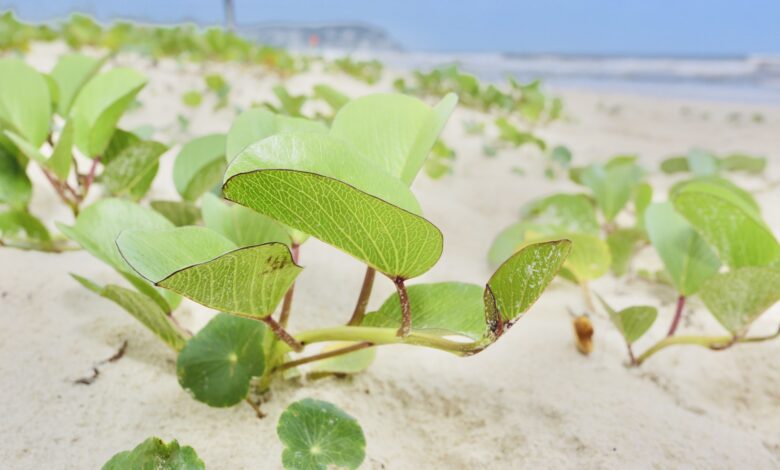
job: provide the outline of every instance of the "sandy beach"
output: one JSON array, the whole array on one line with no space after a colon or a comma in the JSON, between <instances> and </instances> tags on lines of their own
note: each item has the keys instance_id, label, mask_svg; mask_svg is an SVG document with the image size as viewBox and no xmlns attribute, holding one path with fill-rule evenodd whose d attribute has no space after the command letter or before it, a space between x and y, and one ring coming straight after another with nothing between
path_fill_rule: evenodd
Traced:
<instances>
[{"instance_id":1,"label":"sandy beach","mask_svg":"<svg viewBox=\"0 0 780 470\"><path fill-rule=\"evenodd\" d=\"M666 349L639 368L628 368L623 340L604 313L593 316L596 349L588 358L574 348L570 311L584 309L578 287L557 279L528 314L495 345L471 358L459 358L443 352L405 346L379 347L375 364L365 373L346 379L322 379L302 387L295 383L276 384L263 408L268 416L260 421L247 406L214 410L192 399L176 382L175 355L119 307L79 286L68 274L77 273L103 283L123 281L110 268L81 250L55 254L0 249L0 401L2 408L0 467L12 469L56 468L73 469L97 468L119 450L131 448L151 434L191 445L211 469L282 468L275 421L293 400L310 397L332 402L360 420L367 439L365 469L647 468L770 469L780 467L780 372L772 359L780 355L780 340L715 352L690 346ZM769 158L764 176L734 176L735 181L755 194L768 224L777 232L780 222L780 107L673 99L555 89L565 102L565 118L537 131L550 144L570 147L574 165L584 165L620 154L637 154L656 191L655 200L666 200L666 189L680 178L659 173L661 160L698 146L719 153L738 151ZM494 157L483 156L482 146L495 130L490 116L462 107L456 109L442 136L457 153L452 175L436 181L421 174L413 186L426 216L444 232L445 248L439 264L415 282L454 280L483 284L492 272L485 256L496 233L517 219L520 207L529 200L559 191L581 191L566 178L545 179L545 157L534 148L503 149ZM272 98L271 87L280 80L255 68L233 64L195 64L120 55L109 63L140 69L150 81L139 97L144 106L125 115L122 127L155 126L155 138L167 144L229 129L236 110ZM303 247L291 330L342 323L349 318L364 272L358 260L313 239ZM675 294L670 288L645 282L632 274L620 281L609 275L592 283L592 289L616 307L643 304L659 306L659 320L637 346L640 351L663 335L673 314ZM326 73L318 66L285 82L292 93L310 93L314 84L327 83L351 97L392 89L393 71L385 71L382 82L372 87L344 75ZM230 107L214 112L211 96L195 111L182 105L180 92L202 87L202 70L217 70L231 83ZM32 209L49 224L73 221L36 169L30 172L37 184ZM691 300L681 329L718 334L722 332L697 298ZM177 198L170 178L177 145L162 158L161 170L147 199ZM26 59L40 70L49 71L65 48L62 44L36 45ZM197 331L213 313L187 300L175 313L183 324ZM780 305L776 305L750 329L755 335L772 333L780 322ZM99 362L112 356L127 341L125 357L99 366L100 374L91 385L77 384ZM631 268L659 269L662 264L650 247L637 255ZM394 289L389 279L379 278L370 305L376 308ZM487 136L466 135L465 121L486 122ZM177 125L179 113L192 121L186 134ZM750 118L760 112L762 123Z\"/></svg>"}]
</instances>

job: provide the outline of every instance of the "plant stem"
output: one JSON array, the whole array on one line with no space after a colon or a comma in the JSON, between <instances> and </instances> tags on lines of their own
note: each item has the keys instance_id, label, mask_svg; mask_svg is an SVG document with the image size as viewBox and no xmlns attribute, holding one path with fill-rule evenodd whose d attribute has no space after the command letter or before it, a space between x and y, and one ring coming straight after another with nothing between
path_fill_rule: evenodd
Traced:
<instances>
[{"instance_id":1,"label":"plant stem","mask_svg":"<svg viewBox=\"0 0 780 470\"><path fill-rule=\"evenodd\" d=\"M345 354L374 346L374 344L368 341L357 343L346 347L302 358L284 363L277 367L276 370L284 370L302 365L308 363L317 361Z\"/></svg>"},{"instance_id":2,"label":"plant stem","mask_svg":"<svg viewBox=\"0 0 780 470\"><path fill-rule=\"evenodd\" d=\"M394 281L398 294L402 313L401 324L397 332L397 336L404 338L408 337L411 332L411 308L406 288L404 283L404 279L398 277L394 279Z\"/></svg>"},{"instance_id":3,"label":"plant stem","mask_svg":"<svg viewBox=\"0 0 780 470\"><path fill-rule=\"evenodd\" d=\"M284 328L287 326L291 312L293 298L295 285L294 281L285 295L280 316L279 324ZM291 246L291 251L293 262L297 264L299 256L299 244L293 243Z\"/></svg>"},{"instance_id":4,"label":"plant stem","mask_svg":"<svg viewBox=\"0 0 780 470\"><path fill-rule=\"evenodd\" d=\"M350 319L347 325L353 326L357 326L362 323L372 290L376 272L375 268L367 267L360 293L356 306Z\"/></svg>"},{"instance_id":5,"label":"plant stem","mask_svg":"<svg viewBox=\"0 0 780 470\"><path fill-rule=\"evenodd\" d=\"M78 203L70 199L65 192L65 186L52 175L49 171L44 168L41 168L44 174L63 202L69 206L75 217L78 215Z\"/></svg>"},{"instance_id":6,"label":"plant stem","mask_svg":"<svg viewBox=\"0 0 780 470\"><path fill-rule=\"evenodd\" d=\"M595 306L593 302L591 294L590 289L587 282L580 282L580 286L586 307L590 312L595 313L596 311Z\"/></svg>"},{"instance_id":7,"label":"plant stem","mask_svg":"<svg viewBox=\"0 0 780 470\"><path fill-rule=\"evenodd\" d=\"M253 409L256 414L257 418L262 419L263 419L266 415L260 408L251 398L247 397L245 400L248 405Z\"/></svg>"},{"instance_id":8,"label":"plant stem","mask_svg":"<svg viewBox=\"0 0 780 470\"><path fill-rule=\"evenodd\" d=\"M269 315L261 319L279 339L288 345L293 351L300 352L303 350L303 346L288 332ZM248 317L255 319L254 317Z\"/></svg>"},{"instance_id":9,"label":"plant stem","mask_svg":"<svg viewBox=\"0 0 780 470\"><path fill-rule=\"evenodd\" d=\"M306 331L295 336L296 340L303 346L315 343L337 341L354 341L369 342L374 345L403 344L423 346L446 351L460 355L472 355L484 349L485 345L483 341L477 341L464 343L443 338L439 336L418 332L411 332L407 337L399 337L396 330L392 328L366 327L359 326L342 326Z\"/></svg>"},{"instance_id":10,"label":"plant stem","mask_svg":"<svg viewBox=\"0 0 780 470\"><path fill-rule=\"evenodd\" d=\"M637 365L637 360L634 354L632 344L628 342L626 342L627 349L630 361L630 365L633 366Z\"/></svg>"},{"instance_id":11,"label":"plant stem","mask_svg":"<svg viewBox=\"0 0 780 470\"><path fill-rule=\"evenodd\" d=\"M780 327L774 334L764 336L743 338L734 336L720 336L716 337L698 336L677 336L667 337L661 340L647 350L636 359L636 365L639 366L651 356L657 352L669 346L685 344L696 345L708 348L717 351L726 349L738 343L753 343L767 341L780 337Z\"/></svg>"},{"instance_id":12,"label":"plant stem","mask_svg":"<svg viewBox=\"0 0 780 470\"><path fill-rule=\"evenodd\" d=\"M668 329L667 337L670 337L674 335L679 325L685 305L686 299L685 295L680 294L677 300L677 304L675 314L671 325L669 331Z\"/></svg>"},{"instance_id":13,"label":"plant stem","mask_svg":"<svg viewBox=\"0 0 780 470\"><path fill-rule=\"evenodd\" d=\"M93 158L89 171L86 176L82 189L81 200L85 199L92 184L94 180L98 163L99 163L101 158L99 155Z\"/></svg>"}]
</instances>

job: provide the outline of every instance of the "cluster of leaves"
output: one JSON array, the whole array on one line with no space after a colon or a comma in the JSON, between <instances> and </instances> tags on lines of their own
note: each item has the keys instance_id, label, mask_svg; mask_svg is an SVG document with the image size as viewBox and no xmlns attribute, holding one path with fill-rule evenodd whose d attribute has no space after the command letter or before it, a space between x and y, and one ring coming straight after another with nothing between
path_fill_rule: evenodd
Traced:
<instances>
[{"instance_id":1,"label":"cluster of leaves","mask_svg":"<svg viewBox=\"0 0 780 470\"><path fill-rule=\"evenodd\" d=\"M420 215L420 206L409 189L457 101L450 95L433 108L415 98L399 95L372 95L351 101L340 110L330 128L318 122L274 114L264 108L247 111L236 120L228 134L203 137L185 146L177 157L173 179L183 201L153 201L152 206L164 215L126 200L106 199L84 209L72 227L62 225L60 230L121 273L136 290L115 285L101 286L78 276L83 285L122 306L179 353L177 368L180 383L197 399L213 406L232 406L247 398L253 378L262 388L285 371L328 358L312 370L318 373L354 373L368 366L372 357L360 350L384 344L411 344L436 348L462 355L477 353L497 340L535 301L563 264L570 246L567 240L552 240L528 245L504 263L484 286L452 282L406 286L406 281L427 272L442 253L442 236L438 229ZM296 262L300 247L311 235L340 249L368 265L358 305L346 325L306 331L294 335L287 332L294 281L302 269ZM179 328L172 315L181 295L221 312L193 338ZM377 270L391 280L398 290L378 311L366 313L366 306ZM302 359L291 360L289 354L323 341L331 347ZM272 315L284 298L278 318Z\"/></svg>"},{"instance_id":2,"label":"cluster of leaves","mask_svg":"<svg viewBox=\"0 0 780 470\"><path fill-rule=\"evenodd\" d=\"M295 95L291 94L287 88L282 85L273 86L272 90L277 100L276 102L264 102L259 105L264 107L276 114L298 118L304 118L321 121L325 123L331 123L336 114L351 99L345 94L326 84L318 84L313 87L311 94ZM329 112L318 111L312 116L308 116L304 113L303 109L306 104L312 102L320 102L325 104L329 108Z\"/></svg>"},{"instance_id":3,"label":"cluster of leaves","mask_svg":"<svg viewBox=\"0 0 780 470\"><path fill-rule=\"evenodd\" d=\"M42 223L28 211L33 188L27 173L30 164L37 165L63 201L77 215L94 182L100 183L108 194L138 200L147 192L157 172L159 158L168 150L165 145L117 128L117 124L147 81L141 74L129 68L115 68L100 74L104 61L78 54L62 56L50 73L41 73L19 59L0 59L0 179L0 204L4 205L0 218L0 236L4 245L57 251L58 244ZM89 167L87 171L80 171L78 162Z\"/></svg>"},{"instance_id":4,"label":"cluster of leaves","mask_svg":"<svg viewBox=\"0 0 780 470\"><path fill-rule=\"evenodd\" d=\"M64 40L72 49L79 49L87 46L105 48L113 52L128 51L144 54L156 59L163 58L183 58L193 61L206 61L237 62L261 65L283 76L288 76L305 70L308 66L308 59L294 56L283 49L257 44L216 26L202 31L196 25L162 26L143 25L121 21L104 27L88 16L75 14L66 20L51 26L31 25L17 20L10 11L0 16L0 51L27 51L32 41L45 41Z\"/></svg>"},{"instance_id":5,"label":"cluster of leaves","mask_svg":"<svg viewBox=\"0 0 780 470\"><path fill-rule=\"evenodd\" d=\"M685 173L690 172L696 177L702 177L715 176L722 172L742 172L750 174L762 174L766 167L766 158L739 153L734 153L723 156L718 156L700 149L693 149L685 155L673 156L663 161L660 167L661 171L667 174Z\"/></svg>"},{"instance_id":6,"label":"cluster of leaves","mask_svg":"<svg viewBox=\"0 0 780 470\"><path fill-rule=\"evenodd\" d=\"M371 60L365 61L355 60L350 57L342 57L332 61L330 65L332 69L346 74L356 79L371 85L375 84L381 79L383 68L383 64L376 60Z\"/></svg>"},{"instance_id":7,"label":"cluster of leaves","mask_svg":"<svg viewBox=\"0 0 780 470\"><path fill-rule=\"evenodd\" d=\"M365 437L361 427L355 419L331 403L310 399L304 399L289 405L279 418L277 433L284 447L281 459L285 468L299 470L333 468L356 469L361 465L365 457ZM188 446L181 447L176 440L166 443L152 436L131 450L121 452L112 457L101 469L106 470L148 469L161 470L205 470L206 466L198 456L194 449Z\"/></svg>"},{"instance_id":8,"label":"cluster of leaves","mask_svg":"<svg viewBox=\"0 0 780 470\"><path fill-rule=\"evenodd\" d=\"M497 265L528 242L547 239L551 237L563 237L573 241L572 250L561 272L562 277L583 286L588 306L593 309L587 289L587 283L604 275L611 270L617 275L624 275L628 270L632 254L647 238L641 223L621 227L617 223L618 214L631 207L636 214L641 214L650 202L653 190L643 179L644 173L637 163L635 156L618 156L603 164L595 164L582 168L571 168L570 175L572 181L588 189L588 193L556 194L532 201L521 209L520 221L511 225L502 231L493 242L488 256L491 264Z\"/></svg>"},{"instance_id":9,"label":"cluster of leaves","mask_svg":"<svg viewBox=\"0 0 780 470\"><path fill-rule=\"evenodd\" d=\"M761 216L760 208L752 196L732 183L704 169L718 169L709 155L692 152L687 159L696 177L673 185L667 202L652 203L653 190L642 178L643 172L632 156L617 156L605 164L570 169L571 180L590 188L591 194L556 194L532 202L523 209L521 221L507 228L496 238L489 255L491 263L500 262L528 241L563 236L573 241L571 253L560 275L581 284L606 274L610 266L617 277L626 274L633 254L644 245L651 244L663 262L665 269L661 276L679 293L676 311L666 337L636 358L631 346L652 327L658 315L657 308L649 306L633 306L617 311L600 298L601 304L625 339L632 364L638 365L660 349L677 344L695 344L717 350L739 343L761 341L777 337L780 332L765 337L747 337L748 329L754 320L780 299L780 246ZM688 297L698 295L718 322L727 330L728 335L716 337L675 335ZM619 215L629 204L633 205L634 224L622 227L617 224ZM594 312L595 308L590 302L589 309Z\"/></svg>"},{"instance_id":10,"label":"cluster of leaves","mask_svg":"<svg viewBox=\"0 0 780 470\"><path fill-rule=\"evenodd\" d=\"M518 113L526 123L537 125L556 120L562 116L563 104L560 98L547 96L542 90L540 80L535 80L527 84L523 84L510 77L508 81L508 86L503 89L493 84L483 84L474 75L463 72L455 64L434 69L428 72L414 71L409 84L404 78L397 79L393 84L399 92L421 96L431 96L440 97L450 93L456 93L465 106L485 111L497 111L513 115Z\"/></svg>"},{"instance_id":11,"label":"cluster of leaves","mask_svg":"<svg viewBox=\"0 0 780 470\"><path fill-rule=\"evenodd\" d=\"M189 107L196 108L200 106L203 100L204 93L210 93L215 96L216 102L213 109L218 110L227 107L229 103L229 95L231 87L222 75L214 73L204 76L204 82L205 88L203 91L199 90L191 90L182 94L182 103Z\"/></svg>"}]
</instances>

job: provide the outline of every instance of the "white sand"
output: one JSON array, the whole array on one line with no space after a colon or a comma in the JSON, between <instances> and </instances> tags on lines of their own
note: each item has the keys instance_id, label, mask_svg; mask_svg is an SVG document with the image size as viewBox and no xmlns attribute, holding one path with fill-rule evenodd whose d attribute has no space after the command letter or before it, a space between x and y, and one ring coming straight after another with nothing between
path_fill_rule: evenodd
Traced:
<instances>
[{"instance_id":1,"label":"white sand","mask_svg":"<svg viewBox=\"0 0 780 470\"><path fill-rule=\"evenodd\" d=\"M115 305L81 288L67 274L72 271L104 283L120 281L115 273L83 251L57 255L1 249L0 254L0 468L97 468L112 455L154 435L192 445L211 469L280 468L281 446L274 433L278 416L288 403L307 396L332 401L360 420L368 441L365 468L707 468L778 468L780 464L780 372L773 359L780 356L780 341L738 347L718 353L692 347L667 348L639 369L626 369L624 344L604 316L595 317L595 352L588 358L575 352L568 308L583 308L578 288L556 281L531 312L496 344L476 357L461 359L442 352L402 346L380 348L375 365L366 373L348 380L326 379L302 386L279 384L264 409L269 417L259 421L247 406L215 410L193 400L176 383L174 354ZM550 144L567 144L578 166L624 152L638 153L644 165L653 170L665 156L699 146L722 152L737 150L770 156L769 180L780 179L780 108L708 103L563 91L570 119L540 131ZM459 108L444 133L445 141L458 151L454 175L438 182L421 175L414 187L426 214L445 234L445 253L437 266L418 281L458 280L482 283L491 275L484 256L494 235L513 220L524 201L557 191L578 189L565 179L549 181L542 177L543 159L531 150L505 151L491 160L481 155L482 138L464 135L461 122L485 116ZM363 275L360 263L332 248L311 240L301 252L305 270L296 289L293 329L343 323L349 316ZM210 97L201 109L186 112L178 96L185 90L202 87L198 67L165 61L155 68L145 60L123 56L119 62L144 69L151 82L141 95L145 107L126 116L125 127L149 124L170 129L155 136L164 140L185 138L174 131L177 113L192 115L192 136L227 130L234 114L229 110L212 113ZM633 279L617 281L607 276L592 287L618 307L647 302L662 307L658 323L636 348L641 350L664 333L672 314L674 292ZM274 79L246 67L217 65L233 86L232 102L244 105L269 97ZM289 80L292 92L309 92L312 84L326 81L356 97L371 89L348 78L312 72ZM760 178L740 178L738 182L756 190L770 226L780 228L780 190ZM35 194L34 209L48 221L72 219L58 207L51 191L41 182ZM100 367L101 374L91 386L75 385L72 381L88 374L93 363L110 357L125 339L130 342L124 359ZM719 329L695 299L683 330L719 333ZM175 150L167 156L152 196L174 197L169 174ZM29 58L44 71L51 67L61 46L38 46ZM189 302L176 313L189 325L202 325L210 314ZM779 305L754 325L755 334L770 333L780 321ZM731 124L726 116L732 111L764 113L767 122ZM393 289L384 278L378 284L371 305L378 305ZM661 266L651 250L645 250L634 265ZM656 175L651 179L660 189L670 186L671 178ZM621 107L618 116L599 110L598 103ZM516 165L526 169L524 178L510 171ZM389 79L376 89L389 89ZM696 115L683 115L684 105Z\"/></svg>"}]
</instances>

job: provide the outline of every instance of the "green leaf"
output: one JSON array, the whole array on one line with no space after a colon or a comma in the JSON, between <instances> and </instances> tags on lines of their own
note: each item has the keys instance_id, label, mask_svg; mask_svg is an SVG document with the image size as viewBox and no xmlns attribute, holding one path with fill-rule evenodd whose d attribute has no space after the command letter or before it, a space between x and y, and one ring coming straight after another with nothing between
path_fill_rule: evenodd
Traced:
<instances>
[{"instance_id":1,"label":"green leaf","mask_svg":"<svg viewBox=\"0 0 780 470\"><path fill-rule=\"evenodd\" d=\"M202 211L204 223L207 227L219 233L232 241L238 246L246 246L274 242L283 243L289 245L291 241L290 234L286 228L272 219L246 207L227 202L212 194L205 194L202 203Z\"/></svg>"},{"instance_id":2,"label":"green leaf","mask_svg":"<svg viewBox=\"0 0 780 470\"><path fill-rule=\"evenodd\" d=\"M180 385L191 393L195 399L213 407L226 407L236 405L246 398L252 377L263 375L265 367L265 360L263 348L264 325L260 322L220 313L215 317L189 341L179 355L177 362L177 374Z\"/></svg>"},{"instance_id":3,"label":"green leaf","mask_svg":"<svg viewBox=\"0 0 780 470\"><path fill-rule=\"evenodd\" d=\"M133 285L143 291L139 286L144 286L153 289L146 281L137 277L132 269L121 256L116 245L116 239L123 230L130 229L160 230L174 228L173 224L164 217L153 210L125 200L109 198L97 202L85 208L79 215L74 226L70 226L60 223L56 224L58 228L65 236L78 243L89 253L115 269L128 279ZM168 311L180 301L177 295L160 290L159 294L167 300L168 310L161 303L161 308Z\"/></svg>"},{"instance_id":4,"label":"green leaf","mask_svg":"<svg viewBox=\"0 0 780 470\"><path fill-rule=\"evenodd\" d=\"M566 239L528 244L514 254L499 267L483 289L476 285L454 282L412 285L407 290L412 313L412 330L443 336L460 336L474 340L470 352L475 353L493 343L531 307L558 272L569 252L571 243ZM378 311L367 314L361 326L386 327L398 327L401 323L401 309L398 296L394 294L387 299Z\"/></svg>"},{"instance_id":5,"label":"green leaf","mask_svg":"<svg viewBox=\"0 0 780 470\"><path fill-rule=\"evenodd\" d=\"M636 226L641 229L644 229L644 215L647 208L652 202L653 190L651 185L646 182L641 182L634 189L633 201L635 210Z\"/></svg>"},{"instance_id":6,"label":"green leaf","mask_svg":"<svg viewBox=\"0 0 780 470\"><path fill-rule=\"evenodd\" d=\"M374 361L376 354L376 348L369 347L315 362L309 371L321 374L356 374L365 371ZM325 353L336 350L342 349L358 343L346 342L337 342L329 344L322 349L321 353Z\"/></svg>"},{"instance_id":7,"label":"green leaf","mask_svg":"<svg viewBox=\"0 0 780 470\"><path fill-rule=\"evenodd\" d=\"M414 331L422 331L442 335L454 332L474 340L482 338L486 330L483 294L484 288L477 285L457 282L442 282L429 284L420 284L409 286L407 291L413 319L412 326ZM386 327L397 328L401 323L401 308L398 295L392 294L382 305L378 311L367 314L361 326Z\"/></svg>"},{"instance_id":8,"label":"green leaf","mask_svg":"<svg viewBox=\"0 0 780 470\"><path fill-rule=\"evenodd\" d=\"M101 470L127 470L131 469L140 470L205 470L205 465L192 448L188 446L181 447L175 439L167 444L160 439L152 436L131 451L120 452L113 457L103 466Z\"/></svg>"},{"instance_id":9,"label":"green leaf","mask_svg":"<svg viewBox=\"0 0 780 470\"><path fill-rule=\"evenodd\" d=\"M202 93L196 90L192 90L184 93L181 98L184 105L191 107L198 107L202 103L203 97Z\"/></svg>"},{"instance_id":10,"label":"green leaf","mask_svg":"<svg viewBox=\"0 0 780 470\"><path fill-rule=\"evenodd\" d=\"M361 156L376 165L387 173L398 178L410 185L423 165L436 140L457 103L457 96L453 94L446 95L439 104L432 108L417 98L396 94L373 94L352 100L339 111L332 124L331 134L344 140L356 147Z\"/></svg>"},{"instance_id":11,"label":"green leaf","mask_svg":"<svg viewBox=\"0 0 780 470\"><path fill-rule=\"evenodd\" d=\"M0 146L0 203L6 203L15 208L22 208L26 207L32 196L32 184L26 173L25 169L14 155L3 146Z\"/></svg>"},{"instance_id":12,"label":"green leaf","mask_svg":"<svg viewBox=\"0 0 780 470\"><path fill-rule=\"evenodd\" d=\"M719 170L719 161L715 156L705 151L698 149L693 149L687 156L688 167L695 177L703 177L716 175Z\"/></svg>"},{"instance_id":13,"label":"green leaf","mask_svg":"<svg viewBox=\"0 0 780 470\"><path fill-rule=\"evenodd\" d=\"M611 262L611 269L616 276L620 276L624 275L628 272L631 260L637 245L643 238L642 232L636 229L630 228L616 229L608 235L606 240L609 247Z\"/></svg>"},{"instance_id":14,"label":"green leaf","mask_svg":"<svg viewBox=\"0 0 780 470\"><path fill-rule=\"evenodd\" d=\"M581 182L592 190L598 206L602 211L607 222L612 222L617 214L621 211L631 197L634 187L640 180L642 176L642 170L633 161L605 166L599 165L591 165L580 174Z\"/></svg>"},{"instance_id":15,"label":"green leaf","mask_svg":"<svg viewBox=\"0 0 780 470\"><path fill-rule=\"evenodd\" d=\"M628 344L632 344L643 336L653 325L657 317L657 308L650 306L633 306L617 311L610 307L599 295L599 299L607 311L611 320L624 337Z\"/></svg>"},{"instance_id":16,"label":"green leaf","mask_svg":"<svg viewBox=\"0 0 780 470\"><path fill-rule=\"evenodd\" d=\"M72 149L74 141L74 127L70 121L68 121L61 132L53 149L52 155L46 162L46 166L56 175L59 180L64 181L66 180L70 171L71 165L73 158Z\"/></svg>"},{"instance_id":17,"label":"green leaf","mask_svg":"<svg viewBox=\"0 0 780 470\"><path fill-rule=\"evenodd\" d=\"M547 226L557 232L570 232L598 234L600 229L593 203L587 196L580 194L556 194L533 201L521 209L521 218L524 222Z\"/></svg>"},{"instance_id":18,"label":"green leaf","mask_svg":"<svg viewBox=\"0 0 780 470\"><path fill-rule=\"evenodd\" d=\"M663 161L662 162L660 167L662 172L666 174L671 174L685 172L689 171L689 167L688 160L686 156L674 156L676 157L671 157Z\"/></svg>"},{"instance_id":19,"label":"green leaf","mask_svg":"<svg viewBox=\"0 0 780 470\"><path fill-rule=\"evenodd\" d=\"M180 226L195 225L200 218L200 209L192 203L187 201L174 201L156 200L150 202L150 206L159 213L164 216L176 226Z\"/></svg>"},{"instance_id":20,"label":"green leaf","mask_svg":"<svg viewBox=\"0 0 780 470\"><path fill-rule=\"evenodd\" d=\"M752 174L760 174L764 172L767 164L767 159L764 157L760 157L736 153L723 157L720 161L720 168L727 171L743 171Z\"/></svg>"},{"instance_id":21,"label":"green leaf","mask_svg":"<svg viewBox=\"0 0 780 470\"><path fill-rule=\"evenodd\" d=\"M292 470L325 470L329 468L339 468L356 469L361 465L365 457L365 438L361 427L355 419L331 403L310 399L303 399L292 404L281 414L277 427L278 437L285 447L282 456L282 462L285 469Z\"/></svg>"},{"instance_id":22,"label":"green leaf","mask_svg":"<svg viewBox=\"0 0 780 470\"><path fill-rule=\"evenodd\" d=\"M645 214L645 224L649 238L661 258L679 293L688 296L696 293L704 282L718 271L720 264L717 256L705 241L685 219L675 211L673 203L655 203L649 206Z\"/></svg>"},{"instance_id":23,"label":"green leaf","mask_svg":"<svg viewBox=\"0 0 780 470\"><path fill-rule=\"evenodd\" d=\"M43 166L47 162L47 158L43 154L40 149L28 141L22 136L10 130L5 130L4 134L16 147L25 156L29 159L35 161Z\"/></svg>"},{"instance_id":24,"label":"green leaf","mask_svg":"<svg viewBox=\"0 0 780 470\"><path fill-rule=\"evenodd\" d=\"M148 180L149 172L155 168L161 156L168 150L166 146L158 142L152 141L140 141L126 147L113 158L106 165L101 176L101 181L113 195L125 195L140 184L144 188L140 193L145 193L150 183ZM152 179L157 172L153 172Z\"/></svg>"},{"instance_id":25,"label":"green leaf","mask_svg":"<svg viewBox=\"0 0 780 470\"><path fill-rule=\"evenodd\" d=\"M701 186L705 192L714 185L730 193L734 197L740 199L743 203L751 208L755 213L760 214L761 210L756 200L751 194L730 181L721 177L713 176L708 177L702 177L681 181L672 186L669 191L669 198L673 200L685 187L689 190L695 190Z\"/></svg>"},{"instance_id":26,"label":"green leaf","mask_svg":"<svg viewBox=\"0 0 780 470\"><path fill-rule=\"evenodd\" d=\"M674 199L674 206L715 250L723 263L733 268L748 266L766 266L775 263L780 257L780 247L772 232L752 207L734 193L712 184L702 183L683 187Z\"/></svg>"},{"instance_id":27,"label":"green leaf","mask_svg":"<svg viewBox=\"0 0 780 470\"><path fill-rule=\"evenodd\" d=\"M327 132L327 128L323 124L305 119L279 115L262 108L255 108L247 111L238 116L233 123L227 136L226 149L226 158L229 163L248 146L273 135L294 131L317 132Z\"/></svg>"},{"instance_id":28,"label":"green leaf","mask_svg":"<svg viewBox=\"0 0 780 470\"><path fill-rule=\"evenodd\" d=\"M270 315L301 270L293 261L289 250L285 245L274 243L237 249L233 243L216 232L203 227L181 227L170 230L125 230L116 241L123 257L141 276L158 286L172 290L208 307L234 314L262 318Z\"/></svg>"},{"instance_id":29,"label":"green leaf","mask_svg":"<svg viewBox=\"0 0 780 470\"><path fill-rule=\"evenodd\" d=\"M8 240L22 240L20 241L34 240L46 243L51 242L51 237L49 232L43 223L24 209L9 209L0 213L0 238ZM25 237L19 235L24 231Z\"/></svg>"},{"instance_id":30,"label":"green leaf","mask_svg":"<svg viewBox=\"0 0 780 470\"><path fill-rule=\"evenodd\" d=\"M314 95L315 97L324 101L330 106L334 113L337 112L350 101L349 97L330 86L325 84L318 84L313 87Z\"/></svg>"},{"instance_id":31,"label":"green leaf","mask_svg":"<svg viewBox=\"0 0 780 470\"><path fill-rule=\"evenodd\" d=\"M158 230L173 228L173 224L157 212L128 201L110 198L96 202L84 209L79 215L74 226L69 226L59 223L57 225L61 232L78 243L91 254L111 266L121 271L133 272L121 257L115 243L116 239L123 230L135 229Z\"/></svg>"},{"instance_id":32,"label":"green leaf","mask_svg":"<svg viewBox=\"0 0 780 470\"><path fill-rule=\"evenodd\" d=\"M775 268L759 267L743 267L724 273L720 273L710 278L701 288L700 295L706 306L717 320L732 334L740 336L746 333L751 323L780 299L780 270Z\"/></svg>"},{"instance_id":33,"label":"green leaf","mask_svg":"<svg viewBox=\"0 0 780 470\"><path fill-rule=\"evenodd\" d=\"M488 261L491 266L498 266L518 250L525 238L525 235L528 229L528 224L521 222L510 225L498 234L491 245L488 255Z\"/></svg>"},{"instance_id":34,"label":"green leaf","mask_svg":"<svg viewBox=\"0 0 780 470\"><path fill-rule=\"evenodd\" d=\"M173 178L176 189L183 199L193 201L199 198L202 194L220 184L226 167L225 160L225 150L227 138L224 134L213 134L194 139L183 146L176 158L173 170Z\"/></svg>"},{"instance_id":35,"label":"green leaf","mask_svg":"<svg viewBox=\"0 0 780 470\"><path fill-rule=\"evenodd\" d=\"M97 59L80 54L73 53L61 56L51 73L51 77L56 84L58 92L57 111L60 116L66 117L74 100L82 88L99 70L102 66L105 60Z\"/></svg>"},{"instance_id":36,"label":"green leaf","mask_svg":"<svg viewBox=\"0 0 780 470\"><path fill-rule=\"evenodd\" d=\"M504 117L501 117L494 121L499 130L500 139L512 143L515 147L519 147L528 144L534 145L543 151L546 149L546 143L541 139L529 132L525 132L520 130L513 125Z\"/></svg>"},{"instance_id":37,"label":"green leaf","mask_svg":"<svg viewBox=\"0 0 780 470\"><path fill-rule=\"evenodd\" d=\"M115 68L107 72L94 77L85 85L74 101L71 111L71 117L74 121L76 146L86 155L92 157L101 155L109 144L117 123L140 90L146 85L146 79L139 73L129 68Z\"/></svg>"},{"instance_id":38,"label":"green leaf","mask_svg":"<svg viewBox=\"0 0 780 470\"><path fill-rule=\"evenodd\" d=\"M223 192L227 199L249 207L288 226L309 234L341 249L389 276L408 279L420 275L432 267L441 255L443 239L437 227L418 215L420 208L414 196L405 184L375 168L371 163L354 154L351 147L342 141L323 133L298 133L273 136L250 146L235 159L226 172Z\"/></svg>"},{"instance_id":39,"label":"green leaf","mask_svg":"<svg viewBox=\"0 0 780 470\"><path fill-rule=\"evenodd\" d=\"M186 342L183 335L171 322L167 314L155 300L141 293L116 285L109 285L102 287L83 277L71 273L73 278L86 288L115 303L121 307L176 351L182 350Z\"/></svg>"},{"instance_id":40,"label":"green leaf","mask_svg":"<svg viewBox=\"0 0 780 470\"><path fill-rule=\"evenodd\" d=\"M50 91L44 76L21 60L13 58L0 59L0 121L31 144L35 148L39 148L48 137L52 112Z\"/></svg>"},{"instance_id":41,"label":"green leaf","mask_svg":"<svg viewBox=\"0 0 780 470\"><path fill-rule=\"evenodd\" d=\"M583 282L599 278L607 273L611 264L611 256L608 244L603 240L594 235L589 234L571 233L557 235L568 238L572 243L571 251L564 266L579 282Z\"/></svg>"}]
</instances>

